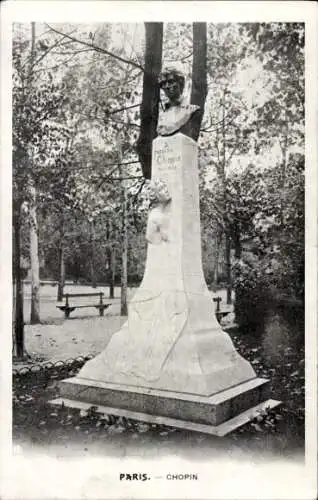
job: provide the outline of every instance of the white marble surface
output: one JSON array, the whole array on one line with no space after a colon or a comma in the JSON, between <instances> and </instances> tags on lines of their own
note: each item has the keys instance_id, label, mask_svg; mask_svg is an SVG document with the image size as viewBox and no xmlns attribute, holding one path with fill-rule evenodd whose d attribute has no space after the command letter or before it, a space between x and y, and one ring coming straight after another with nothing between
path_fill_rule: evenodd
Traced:
<instances>
[{"instance_id":1,"label":"white marble surface","mask_svg":"<svg viewBox=\"0 0 318 500\"><path fill-rule=\"evenodd\" d=\"M104 351L85 365L79 373L79 377L151 388L205 395L211 395L256 377L253 367L237 353L228 334L222 331L215 317L213 304L203 276L201 255L199 197L197 159L197 144L190 138L179 133L171 137L158 137L153 144L152 180L159 179L166 182L172 201L160 209L160 219L164 224L164 239L160 233L148 244L146 268L143 281L129 305L128 319L121 329L113 335ZM154 216L153 210L149 217L151 223Z\"/></svg>"},{"instance_id":2,"label":"white marble surface","mask_svg":"<svg viewBox=\"0 0 318 500\"><path fill-rule=\"evenodd\" d=\"M157 131L159 136L166 136L174 133L182 128L190 119L194 112L200 109L198 105L192 105L187 102L186 98L182 98L178 106L172 106L159 114L158 126Z\"/></svg>"}]
</instances>

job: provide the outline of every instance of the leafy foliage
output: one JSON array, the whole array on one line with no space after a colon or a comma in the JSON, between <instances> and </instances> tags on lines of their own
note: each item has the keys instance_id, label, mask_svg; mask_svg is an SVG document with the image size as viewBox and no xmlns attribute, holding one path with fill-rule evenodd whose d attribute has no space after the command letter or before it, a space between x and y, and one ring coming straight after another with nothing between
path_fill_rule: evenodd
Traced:
<instances>
[{"instance_id":1,"label":"leafy foliage","mask_svg":"<svg viewBox=\"0 0 318 500\"><path fill-rule=\"evenodd\" d=\"M287 170L283 190L281 186L281 173L279 169L267 169L260 179L261 183L254 183L257 196L253 202L254 214L250 221L249 232L245 232L250 237L250 249L235 265L236 310L239 321L245 324L248 320L253 324L260 322L264 319L266 305L270 304L277 296L282 294L287 297L297 299L302 302L304 298L304 187L303 156L291 157Z\"/></svg>"},{"instance_id":2,"label":"leafy foliage","mask_svg":"<svg viewBox=\"0 0 318 500\"><path fill-rule=\"evenodd\" d=\"M237 301L240 301L241 319L245 315L262 319L262 304L280 293L303 299L304 267L304 25L296 23L278 23L248 24L237 25L209 25L208 65L211 81L210 92L208 100L211 104L202 129L201 146L201 214L203 228L208 227L215 243L224 235L229 235L232 252L232 267Z\"/></svg>"},{"instance_id":3,"label":"leafy foliage","mask_svg":"<svg viewBox=\"0 0 318 500\"><path fill-rule=\"evenodd\" d=\"M13 114L13 195L19 197L20 203L30 200L28 188L30 181L36 185L40 182L46 182L53 168L58 166L56 161L64 150L69 136L69 130L64 121L64 109L67 99L63 84L54 81L52 73L48 71L45 78L37 79L34 72L34 59L38 54L36 50L41 52L41 45L37 44L32 57L29 55L31 43L31 39L25 39L18 31L17 38L13 38L13 92L12 96Z\"/></svg>"}]
</instances>

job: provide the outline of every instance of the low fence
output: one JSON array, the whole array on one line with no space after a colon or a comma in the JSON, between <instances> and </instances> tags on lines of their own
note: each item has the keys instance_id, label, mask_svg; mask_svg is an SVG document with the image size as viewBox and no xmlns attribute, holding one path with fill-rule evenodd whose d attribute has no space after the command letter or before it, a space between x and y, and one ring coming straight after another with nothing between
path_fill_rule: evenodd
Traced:
<instances>
[{"instance_id":1,"label":"low fence","mask_svg":"<svg viewBox=\"0 0 318 500\"><path fill-rule=\"evenodd\" d=\"M40 286L49 285L53 286L57 286L58 282L57 280L40 280ZM78 284L71 280L66 280L64 283L64 285L75 285ZM32 281L29 279L24 279L23 281L23 285L31 285Z\"/></svg>"},{"instance_id":2,"label":"low fence","mask_svg":"<svg viewBox=\"0 0 318 500\"><path fill-rule=\"evenodd\" d=\"M12 373L13 379L29 375L33 375L46 374L50 375L52 371L72 371L75 369L80 369L88 360L92 359L96 355L90 354L87 355L74 358L69 358L65 360L58 360L54 362L50 361L31 364L30 366L14 366L13 362Z\"/></svg>"}]
</instances>

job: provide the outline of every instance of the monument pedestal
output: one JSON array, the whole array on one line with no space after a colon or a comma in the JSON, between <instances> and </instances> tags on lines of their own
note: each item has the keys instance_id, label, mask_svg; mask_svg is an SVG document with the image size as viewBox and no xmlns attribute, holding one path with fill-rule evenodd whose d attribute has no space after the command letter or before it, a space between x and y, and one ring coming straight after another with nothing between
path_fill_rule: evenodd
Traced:
<instances>
[{"instance_id":1,"label":"monument pedestal","mask_svg":"<svg viewBox=\"0 0 318 500\"><path fill-rule=\"evenodd\" d=\"M50 402L58 406L62 405L87 411L91 406L95 407L97 413L119 416L150 423L161 424L168 426L214 435L221 437L250 421L258 412L278 406L278 402L268 398L269 388L267 380L257 378L211 396L205 397L167 391L147 390L86 379L75 377L63 381L60 385L60 397Z\"/></svg>"},{"instance_id":2,"label":"monument pedestal","mask_svg":"<svg viewBox=\"0 0 318 500\"><path fill-rule=\"evenodd\" d=\"M268 381L257 378L252 366L237 353L228 334L223 331L215 317L211 295L206 285L202 270L197 155L197 144L190 138L179 133L169 137L159 137L153 141L152 180L160 182L167 188L171 198L168 203L158 203L149 213L147 233L148 249L144 278L129 305L127 322L112 337L102 353L86 363L75 378L62 381L60 385L61 397L69 406L94 405L114 413L151 421L160 422L206 432L223 435L250 418L252 409L279 404L269 399Z\"/></svg>"}]
</instances>

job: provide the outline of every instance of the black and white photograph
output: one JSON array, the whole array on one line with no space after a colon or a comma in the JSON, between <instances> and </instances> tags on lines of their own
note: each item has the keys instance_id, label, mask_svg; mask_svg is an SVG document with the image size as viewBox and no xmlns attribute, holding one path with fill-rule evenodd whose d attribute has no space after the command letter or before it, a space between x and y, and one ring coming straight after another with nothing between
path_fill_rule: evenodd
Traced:
<instances>
[{"instance_id":1,"label":"black and white photograph","mask_svg":"<svg viewBox=\"0 0 318 500\"><path fill-rule=\"evenodd\" d=\"M317 425L317 242L316 161L315 122L317 111L317 40L315 3L307 2L56 2L8 2L2 12L2 70L1 263L2 405L1 458L5 463L0 489L3 500L100 499L316 499Z\"/></svg>"}]
</instances>

